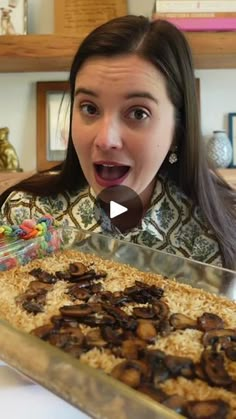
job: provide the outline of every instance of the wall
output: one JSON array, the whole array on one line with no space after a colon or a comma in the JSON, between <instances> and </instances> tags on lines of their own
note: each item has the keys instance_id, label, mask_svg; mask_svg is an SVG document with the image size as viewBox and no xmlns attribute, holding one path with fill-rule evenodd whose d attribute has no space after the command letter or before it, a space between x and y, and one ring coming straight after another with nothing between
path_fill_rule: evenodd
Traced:
<instances>
[{"instance_id":1,"label":"wall","mask_svg":"<svg viewBox=\"0 0 236 419\"><path fill-rule=\"evenodd\" d=\"M64 80L68 78L68 72L61 73L57 73L22 73L0 74L0 127L8 126L10 130L10 140L15 147L19 157L21 165L24 170L33 170L36 166L36 81ZM220 129L228 129L227 122L227 114L230 112L236 112L236 101L235 97L236 87L236 70L196 70L196 76L200 78L202 127L203 133L206 139L210 136L213 130ZM53 32L53 0L28 0L28 33L48 33ZM153 4L153 0L128 0L128 13L142 14L150 17Z\"/></svg>"}]
</instances>

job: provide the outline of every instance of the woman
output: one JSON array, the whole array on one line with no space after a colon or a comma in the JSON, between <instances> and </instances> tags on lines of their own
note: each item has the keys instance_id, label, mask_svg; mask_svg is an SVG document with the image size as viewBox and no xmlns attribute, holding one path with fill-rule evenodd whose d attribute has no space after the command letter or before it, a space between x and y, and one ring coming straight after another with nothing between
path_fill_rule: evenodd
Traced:
<instances>
[{"instance_id":1,"label":"woman","mask_svg":"<svg viewBox=\"0 0 236 419\"><path fill-rule=\"evenodd\" d=\"M163 20L151 22L144 17L127 16L112 20L94 30L81 44L74 58L70 74L71 102L69 145L66 158L59 173L54 176L36 176L22 182L13 188L17 190L10 194L2 206L2 216L8 223L18 223L26 218L37 217L49 212L60 222L92 231L114 233L109 223L99 224L94 217L93 205L95 198L103 189L117 184L131 188L140 196L145 210L142 219L135 228L125 232L116 232L117 236L138 243L179 255L230 268L236 268L236 194L214 171L209 169L201 137L194 74L191 53L184 35L174 26ZM5 193L1 201L6 199Z\"/></svg>"}]
</instances>

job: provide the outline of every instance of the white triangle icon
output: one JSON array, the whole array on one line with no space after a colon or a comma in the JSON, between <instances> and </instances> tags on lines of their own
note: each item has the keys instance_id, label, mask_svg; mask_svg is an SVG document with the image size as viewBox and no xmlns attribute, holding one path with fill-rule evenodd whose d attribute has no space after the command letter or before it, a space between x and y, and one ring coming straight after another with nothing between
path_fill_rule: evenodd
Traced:
<instances>
[{"instance_id":1,"label":"white triangle icon","mask_svg":"<svg viewBox=\"0 0 236 419\"><path fill-rule=\"evenodd\" d=\"M110 217L111 219L116 217L128 211L128 208L124 207L124 206L117 203L118 202L110 201Z\"/></svg>"}]
</instances>

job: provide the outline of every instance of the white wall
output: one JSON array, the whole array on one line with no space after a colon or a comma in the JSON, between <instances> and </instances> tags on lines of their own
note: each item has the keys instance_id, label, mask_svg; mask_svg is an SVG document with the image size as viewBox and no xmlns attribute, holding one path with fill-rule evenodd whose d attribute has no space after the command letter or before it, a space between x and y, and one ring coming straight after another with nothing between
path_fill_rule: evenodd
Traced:
<instances>
[{"instance_id":1,"label":"white wall","mask_svg":"<svg viewBox=\"0 0 236 419\"><path fill-rule=\"evenodd\" d=\"M50 80L64 80L68 78L68 72L46 73L16 73L0 74L0 127L8 126L10 130L10 141L15 147L20 160L21 166L24 170L33 170L36 166L36 82ZM228 129L227 122L227 114L230 112L236 112L236 70L196 70L196 76L200 77L202 127L204 136L209 137L214 129ZM53 33L53 0L28 0L28 33ZM135 14L151 15L153 4L153 0L128 0L128 12Z\"/></svg>"}]
</instances>

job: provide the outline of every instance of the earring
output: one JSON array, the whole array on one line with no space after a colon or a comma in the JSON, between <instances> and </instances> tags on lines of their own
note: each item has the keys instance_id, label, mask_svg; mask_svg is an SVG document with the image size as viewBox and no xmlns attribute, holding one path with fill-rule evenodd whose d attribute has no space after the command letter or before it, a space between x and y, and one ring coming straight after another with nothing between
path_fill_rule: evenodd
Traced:
<instances>
[{"instance_id":1,"label":"earring","mask_svg":"<svg viewBox=\"0 0 236 419\"><path fill-rule=\"evenodd\" d=\"M178 157L176 151L177 151L177 147L176 146L175 151L172 151L169 156L169 163L172 164L176 163L178 161Z\"/></svg>"}]
</instances>

